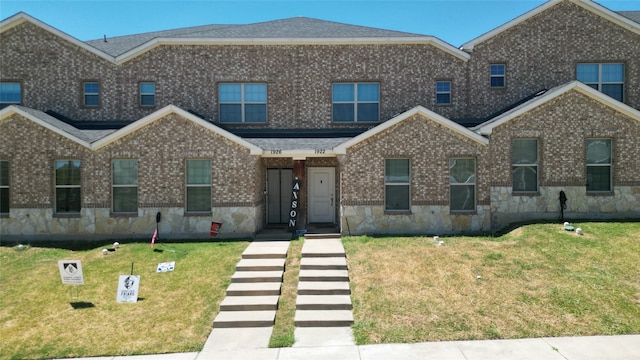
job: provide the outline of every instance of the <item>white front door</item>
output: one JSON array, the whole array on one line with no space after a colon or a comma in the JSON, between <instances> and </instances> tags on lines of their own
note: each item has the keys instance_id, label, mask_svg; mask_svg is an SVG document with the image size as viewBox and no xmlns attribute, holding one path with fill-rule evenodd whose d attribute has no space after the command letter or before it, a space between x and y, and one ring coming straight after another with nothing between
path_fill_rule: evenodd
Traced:
<instances>
[{"instance_id":1,"label":"white front door","mask_svg":"<svg viewBox=\"0 0 640 360\"><path fill-rule=\"evenodd\" d=\"M334 203L335 191L335 168L331 167L325 168L309 168L309 186L308 190L309 200L309 223L335 223L335 207Z\"/></svg>"}]
</instances>

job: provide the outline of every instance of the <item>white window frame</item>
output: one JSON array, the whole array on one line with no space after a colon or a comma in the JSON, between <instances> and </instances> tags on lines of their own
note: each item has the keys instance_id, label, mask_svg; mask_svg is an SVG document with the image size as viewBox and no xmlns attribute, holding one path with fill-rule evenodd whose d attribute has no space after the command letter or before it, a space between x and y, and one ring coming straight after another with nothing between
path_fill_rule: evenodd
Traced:
<instances>
[{"instance_id":1,"label":"white window frame","mask_svg":"<svg viewBox=\"0 0 640 360\"><path fill-rule=\"evenodd\" d=\"M7 173L6 175L7 179L6 184L0 182L0 191L6 189L7 193L7 212L1 212L1 209L0 211L0 215L7 215L9 214L10 206L10 176L9 161L5 160L0 160L0 164L5 164L6 171ZM0 178L1 180L1 175Z\"/></svg>"},{"instance_id":2,"label":"white window frame","mask_svg":"<svg viewBox=\"0 0 640 360\"><path fill-rule=\"evenodd\" d=\"M450 212L455 213L466 213L473 212L477 211L477 159L473 157L455 157L449 159L449 178L450 192L449 196ZM461 183L452 181L454 176L451 176L452 161L456 161L459 160L474 160L474 170L473 177L474 181L472 183L468 182ZM469 186L471 185L473 186L473 209L453 209L453 202L452 200L455 187Z\"/></svg>"},{"instance_id":3,"label":"white window frame","mask_svg":"<svg viewBox=\"0 0 640 360\"><path fill-rule=\"evenodd\" d=\"M139 83L140 102L140 106L145 107L152 107L156 106L156 86L155 82L151 81L144 81ZM153 85L153 92L144 92L143 90L143 86L145 85ZM152 104L144 104L143 100L145 96L150 97L153 99Z\"/></svg>"},{"instance_id":4,"label":"white window frame","mask_svg":"<svg viewBox=\"0 0 640 360\"><path fill-rule=\"evenodd\" d=\"M497 89L505 88L506 86L506 64L502 63L493 63L489 65L490 81L490 88ZM502 74L498 74L494 75L492 72L492 68L495 66L501 66L503 71L502 70ZM502 78L502 81L503 85L501 86L494 86L493 83L493 79L495 78Z\"/></svg>"},{"instance_id":5,"label":"white window frame","mask_svg":"<svg viewBox=\"0 0 640 360\"><path fill-rule=\"evenodd\" d=\"M436 81L435 89L436 93L436 97L435 99L436 105L442 106L443 105L451 105L452 101L452 82L448 80L439 80L441 81ZM439 91L437 86L441 83L447 83L449 87L449 91ZM438 99L438 95L442 95L444 94L448 95L448 101L446 102L439 102Z\"/></svg>"},{"instance_id":6,"label":"white window frame","mask_svg":"<svg viewBox=\"0 0 640 360\"><path fill-rule=\"evenodd\" d=\"M626 93L625 88L625 63L590 63L576 63L576 80L578 77L578 66L583 65L598 65L598 80L595 82L582 82L591 87L594 85L598 87L595 89L605 94L602 89L603 85L621 85L622 89L622 99L615 99L624 102ZM608 82L603 81L603 76L602 71L603 65L622 65L622 81Z\"/></svg>"},{"instance_id":7,"label":"white window frame","mask_svg":"<svg viewBox=\"0 0 640 360\"><path fill-rule=\"evenodd\" d=\"M411 210L411 158L384 158L385 163L384 170L384 187L385 185L384 210L386 212L406 212ZM393 161L395 160L406 160L408 168L408 182L387 182L387 161ZM407 187L407 191L408 195L407 204L408 205L406 209L389 209L389 200L386 195L387 191L387 187L401 187Z\"/></svg>"},{"instance_id":8,"label":"white window frame","mask_svg":"<svg viewBox=\"0 0 640 360\"><path fill-rule=\"evenodd\" d=\"M536 138L519 138L512 140L512 189L513 193L525 194L530 193L539 193L539 171L540 153L539 140ZM516 190L514 185L515 181L513 174L516 167L524 167L522 168L530 167L534 167L536 171L536 190ZM516 141L536 141L536 163L515 163L513 157L515 146Z\"/></svg>"},{"instance_id":9,"label":"white window frame","mask_svg":"<svg viewBox=\"0 0 640 360\"><path fill-rule=\"evenodd\" d=\"M100 106L100 82L98 81L85 81L82 83L83 95L83 105L84 107L88 107L95 108ZM98 89L97 92L87 92L87 88L85 87L89 84L96 84ZM88 104L87 101L87 97L90 96L95 96L97 99L97 104Z\"/></svg>"},{"instance_id":10,"label":"white window frame","mask_svg":"<svg viewBox=\"0 0 640 360\"><path fill-rule=\"evenodd\" d=\"M587 182L586 188L587 193L591 194L604 193L609 193L613 192L613 139L609 138L589 138L586 140L585 159L586 168L585 171L585 175L587 175L587 180L588 182L588 173L589 168L600 167L609 167L609 189L605 190L591 190L588 188L589 184ZM589 164L588 159L588 146L591 141L608 141L610 145L609 163Z\"/></svg>"},{"instance_id":11,"label":"white window frame","mask_svg":"<svg viewBox=\"0 0 640 360\"><path fill-rule=\"evenodd\" d=\"M187 159L185 162L185 212L192 213L210 213L211 211L212 187L213 175L211 171L212 169L212 161L209 159ZM209 176L209 184L190 184L189 181L188 168L189 170L189 163L193 161L204 162L208 162ZM200 210L190 210L189 201L189 189L198 188L206 188L209 187L209 205L208 209Z\"/></svg>"},{"instance_id":12,"label":"white window frame","mask_svg":"<svg viewBox=\"0 0 640 360\"><path fill-rule=\"evenodd\" d=\"M219 115L220 123L229 124L264 124L268 122L268 109L267 105L268 101L268 87L266 83L243 83L225 82L218 84L218 91ZM226 104L240 105L241 111L241 122L223 121L221 107ZM221 98L221 88L225 85L240 85L241 89L241 98L239 102L225 101L223 102ZM265 102L250 101L246 101L245 90L246 85L260 85L264 86L265 94ZM265 117L263 121L253 121L247 122L246 117L246 105L264 105L265 109Z\"/></svg>"},{"instance_id":13,"label":"white window frame","mask_svg":"<svg viewBox=\"0 0 640 360\"><path fill-rule=\"evenodd\" d=\"M355 123L359 122L364 123L375 123L380 121L380 82L337 82L332 84L332 122L337 123ZM333 89L334 85L353 85L354 89L354 94L353 101L333 101ZM335 104L353 104L353 109L354 113L353 115L354 121L336 120L335 118L335 114L333 110ZM378 109L377 114L377 119L371 120L358 120L358 104L377 104ZM377 85L377 91L378 89L377 97L378 101L366 100L358 101L358 85Z\"/></svg>"},{"instance_id":14,"label":"white window frame","mask_svg":"<svg viewBox=\"0 0 640 360\"><path fill-rule=\"evenodd\" d=\"M60 214L78 214L81 212L82 206L82 161L77 159L63 159L59 160L54 160L54 174L55 194L54 205L55 213ZM58 184L57 171L59 161L60 162L78 162L78 167L80 172L79 183L78 185L72 184L73 185L65 184ZM62 211L58 209L58 189L78 189L79 193L79 206L78 210L68 211Z\"/></svg>"},{"instance_id":15,"label":"white window frame","mask_svg":"<svg viewBox=\"0 0 640 360\"><path fill-rule=\"evenodd\" d=\"M132 214L138 212L138 205L139 193L138 189L139 169L139 162L135 159L113 159L111 167L111 183L112 187L111 206L112 212L116 214ZM136 165L136 176L134 184L115 184L114 180L115 172L115 163L120 161L135 161ZM122 211L116 210L115 201L115 197L116 189L121 189L124 188L136 188L136 209Z\"/></svg>"}]
</instances>

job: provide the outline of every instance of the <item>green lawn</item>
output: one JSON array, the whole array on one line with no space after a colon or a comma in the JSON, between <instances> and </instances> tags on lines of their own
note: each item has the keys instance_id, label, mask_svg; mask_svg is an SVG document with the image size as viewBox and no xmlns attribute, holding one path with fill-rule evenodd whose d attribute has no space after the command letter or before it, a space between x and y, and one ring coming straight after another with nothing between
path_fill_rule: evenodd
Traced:
<instances>
[{"instance_id":1,"label":"green lawn","mask_svg":"<svg viewBox=\"0 0 640 360\"><path fill-rule=\"evenodd\" d=\"M121 355L200 351L210 332L212 324L238 261L248 242L187 243L156 245L155 249L165 249L161 252L152 250L148 243L122 244L119 249L104 256L101 251L104 247L80 251L51 248L30 247L20 252L16 247L0 247L1 270L0 275L0 359L38 359L56 357L83 357L105 355ZM116 303L116 295L119 275L130 274L133 261L134 274L140 275L139 301L135 303ZM57 262L64 259L82 260L85 286L62 285ZM175 272L156 273L158 263L175 260Z\"/></svg>"},{"instance_id":2,"label":"green lawn","mask_svg":"<svg viewBox=\"0 0 640 360\"><path fill-rule=\"evenodd\" d=\"M640 223L591 223L572 224L585 230L583 236L562 229L562 225L544 224L521 227L502 237L439 237L446 243L442 246L434 245L432 237L410 237L388 238L352 237L343 239L349 264L355 318L354 331L357 343L401 343L448 340L519 338L529 337L640 333Z\"/></svg>"}]
</instances>

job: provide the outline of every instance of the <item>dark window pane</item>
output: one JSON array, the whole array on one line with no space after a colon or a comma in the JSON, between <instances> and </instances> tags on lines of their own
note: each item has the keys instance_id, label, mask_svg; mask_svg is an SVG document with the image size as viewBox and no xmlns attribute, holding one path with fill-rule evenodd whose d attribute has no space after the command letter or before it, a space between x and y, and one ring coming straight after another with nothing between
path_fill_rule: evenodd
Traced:
<instances>
[{"instance_id":1,"label":"dark window pane","mask_svg":"<svg viewBox=\"0 0 640 360\"><path fill-rule=\"evenodd\" d=\"M512 174L513 176L513 192L534 192L538 190L537 185L537 167L533 166L517 166L513 168Z\"/></svg>"},{"instance_id":2,"label":"dark window pane","mask_svg":"<svg viewBox=\"0 0 640 360\"><path fill-rule=\"evenodd\" d=\"M154 94L155 92L155 84L153 83L141 83L140 86L140 90L141 94Z\"/></svg>"},{"instance_id":3,"label":"dark window pane","mask_svg":"<svg viewBox=\"0 0 640 360\"><path fill-rule=\"evenodd\" d=\"M113 185L137 185L138 167L137 160L114 160L113 163Z\"/></svg>"},{"instance_id":4,"label":"dark window pane","mask_svg":"<svg viewBox=\"0 0 640 360\"><path fill-rule=\"evenodd\" d=\"M80 161L75 160L73 161L56 161L56 185L80 185Z\"/></svg>"},{"instance_id":5,"label":"dark window pane","mask_svg":"<svg viewBox=\"0 0 640 360\"><path fill-rule=\"evenodd\" d=\"M454 186L450 186L451 195L450 204L450 210L455 211L471 211L475 210L475 185L456 185Z\"/></svg>"},{"instance_id":6,"label":"dark window pane","mask_svg":"<svg viewBox=\"0 0 640 360\"><path fill-rule=\"evenodd\" d=\"M378 104L360 103L357 109L358 109L357 122L373 122L378 121Z\"/></svg>"},{"instance_id":7,"label":"dark window pane","mask_svg":"<svg viewBox=\"0 0 640 360\"><path fill-rule=\"evenodd\" d=\"M385 183L408 183L410 180L410 166L409 159L385 159Z\"/></svg>"},{"instance_id":8,"label":"dark window pane","mask_svg":"<svg viewBox=\"0 0 640 360\"><path fill-rule=\"evenodd\" d=\"M332 97L333 102L341 101L349 101L353 102L355 100L354 95L354 84L333 84L333 88Z\"/></svg>"},{"instance_id":9,"label":"dark window pane","mask_svg":"<svg viewBox=\"0 0 640 360\"><path fill-rule=\"evenodd\" d=\"M9 188L1 188L0 191L0 213L4 214L9 213Z\"/></svg>"},{"instance_id":10,"label":"dark window pane","mask_svg":"<svg viewBox=\"0 0 640 360\"><path fill-rule=\"evenodd\" d=\"M219 99L220 103L231 102L242 102L242 91L241 84L220 84L219 89Z\"/></svg>"},{"instance_id":11,"label":"dark window pane","mask_svg":"<svg viewBox=\"0 0 640 360\"><path fill-rule=\"evenodd\" d=\"M379 101L379 84L358 84L358 101Z\"/></svg>"},{"instance_id":12,"label":"dark window pane","mask_svg":"<svg viewBox=\"0 0 640 360\"><path fill-rule=\"evenodd\" d=\"M475 183L475 159L450 159L450 183L454 184L457 183Z\"/></svg>"},{"instance_id":13,"label":"dark window pane","mask_svg":"<svg viewBox=\"0 0 640 360\"><path fill-rule=\"evenodd\" d=\"M451 83L447 81L441 81L436 83L436 92L450 92L451 88Z\"/></svg>"},{"instance_id":14,"label":"dark window pane","mask_svg":"<svg viewBox=\"0 0 640 360\"><path fill-rule=\"evenodd\" d=\"M97 95L85 95L85 106L99 106L99 96Z\"/></svg>"},{"instance_id":15,"label":"dark window pane","mask_svg":"<svg viewBox=\"0 0 640 360\"><path fill-rule=\"evenodd\" d=\"M210 160L187 160L187 185L198 185L211 184L211 164Z\"/></svg>"},{"instance_id":16,"label":"dark window pane","mask_svg":"<svg viewBox=\"0 0 640 360\"><path fill-rule=\"evenodd\" d=\"M138 208L137 193L137 187L116 187L112 189L114 193L113 206L113 212L137 212Z\"/></svg>"},{"instance_id":17,"label":"dark window pane","mask_svg":"<svg viewBox=\"0 0 640 360\"><path fill-rule=\"evenodd\" d=\"M587 141L587 164L611 164L611 139L592 139Z\"/></svg>"},{"instance_id":18,"label":"dark window pane","mask_svg":"<svg viewBox=\"0 0 640 360\"><path fill-rule=\"evenodd\" d=\"M80 196L80 188L56 188L56 213L76 213L80 212L81 205Z\"/></svg>"},{"instance_id":19,"label":"dark window pane","mask_svg":"<svg viewBox=\"0 0 640 360\"><path fill-rule=\"evenodd\" d=\"M12 103L19 104L21 101L21 83L0 83L0 102L5 103Z\"/></svg>"},{"instance_id":20,"label":"dark window pane","mask_svg":"<svg viewBox=\"0 0 640 360\"><path fill-rule=\"evenodd\" d=\"M587 191L611 191L611 166L587 166Z\"/></svg>"},{"instance_id":21,"label":"dark window pane","mask_svg":"<svg viewBox=\"0 0 640 360\"><path fill-rule=\"evenodd\" d=\"M220 121L227 123L238 123L242 122L242 104L220 104Z\"/></svg>"},{"instance_id":22,"label":"dark window pane","mask_svg":"<svg viewBox=\"0 0 640 360\"><path fill-rule=\"evenodd\" d=\"M266 104L246 104L245 107L245 122L252 123L262 123L266 122Z\"/></svg>"},{"instance_id":23,"label":"dark window pane","mask_svg":"<svg viewBox=\"0 0 640 360\"><path fill-rule=\"evenodd\" d=\"M409 210L409 185L386 185L385 188L385 210Z\"/></svg>"},{"instance_id":24,"label":"dark window pane","mask_svg":"<svg viewBox=\"0 0 640 360\"><path fill-rule=\"evenodd\" d=\"M266 103L267 99L266 94L266 84L245 84L244 102L261 102Z\"/></svg>"},{"instance_id":25,"label":"dark window pane","mask_svg":"<svg viewBox=\"0 0 640 360\"><path fill-rule=\"evenodd\" d=\"M494 64L490 66L490 74L493 76L504 76L505 72L505 68L503 64Z\"/></svg>"},{"instance_id":26,"label":"dark window pane","mask_svg":"<svg viewBox=\"0 0 640 360\"><path fill-rule=\"evenodd\" d=\"M491 87L504 87L504 77L491 77Z\"/></svg>"},{"instance_id":27,"label":"dark window pane","mask_svg":"<svg viewBox=\"0 0 640 360\"><path fill-rule=\"evenodd\" d=\"M333 104L333 121L338 122L355 122L354 115L354 104Z\"/></svg>"},{"instance_id":28,"label":"dark window pane","mask_svg":"<svg viewBox=\"0 0 640 360\"><path fill-rule=\"evenodd\" d=\"M436 97L436 103L439 104L450 104L450 94L446 93L441 93L443 94L437 94Z\"/></svg>"},{"instance_id":29,"label":"dark window pane","mask_svg":"<svg viewBox=\"0 0 640 360\"><path fill-rule=\"evenodd\" d=\"M187 211L211 211L211 187L187 187Z\"/></svg>"},{"instance_id":30,"label":"dark window pane","mask_svg":"<svg viewBox=\"0 0 640 360\"><path fill-rule=\"evenodd\" d=\"M537 163L537 140L533 139L529 140L513 140L513 164L533 164Z\"/></svg>"},{"instance_id":31,"label":"dark window pane","mask_svg":"<svg viewBox=\"0 0 640 360\"><path fill-rule=\"evenodd\" d=\"M601 91L605 94L621 102L623 101L623 85L621 84L602 84L602 89Z\"/></svg>"},{"instance_id":32,"label":"dark window pane","mask_svg":"<svg viewBox=\"0 0 640 360\"><path fill-rule=\"evenodd\" d=\"M9 184L9 162L7 161L0 161L0 186L8 186Z\"/></svg>"},{"instance_id":33,"label":"dark window pane","mask_svg":"<svg viewBox=\"0 0 640 360\"><path fill-rule=\"evenodd\" d=\"M154 106L155 104L155 95L141 95L141 105L144 106Z\"/></svg>"}]
</instances>

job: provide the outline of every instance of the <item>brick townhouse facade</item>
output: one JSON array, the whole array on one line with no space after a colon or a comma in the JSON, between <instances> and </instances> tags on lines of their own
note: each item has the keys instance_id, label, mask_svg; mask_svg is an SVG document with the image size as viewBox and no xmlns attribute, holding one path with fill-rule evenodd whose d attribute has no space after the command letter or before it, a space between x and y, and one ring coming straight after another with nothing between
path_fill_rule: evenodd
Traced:
<instances>
[{"instance_id":1,"label":"brick townhouse facade","mask_svg":"<svg viewBox=\"0 0 640 360\"><path fill-rule=\"evenodd\" d=\"M297 230L316 223L335 227L343 234L407 233L438 234L499 230L515 222L559 219L561 212L566 219L640 219L640 56L640 12L615 12L588 0L552 0L457 48L434 37L303 18L294 18L247 25L210 25L82 42L22 12L0 22L0 234L3 239L147 237L158 227L162 237L195 238L207 236L211 221L222 223L220 237L252 236L266 227L284 227L290 223L293 178L302 186L295 206ZM564 208L559 201L561 192L567 199Z\"/></svg>"}]
</instances>

